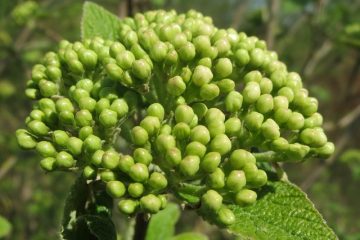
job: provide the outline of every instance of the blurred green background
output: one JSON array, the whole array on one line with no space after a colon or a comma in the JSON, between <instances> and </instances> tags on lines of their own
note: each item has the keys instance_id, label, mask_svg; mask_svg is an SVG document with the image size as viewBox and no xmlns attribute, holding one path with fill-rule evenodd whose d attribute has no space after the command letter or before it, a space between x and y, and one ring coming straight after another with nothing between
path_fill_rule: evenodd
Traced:
<instances>
[{"instance_id":1,"label":"blurred green background","mask_svg":"<svg viewBox=\"0 0 360 240\"><path fill-rule=\"evenodd\" d=\"M360 0L340 0L220 0L101 0L95 1L120 17L128 16L137 12L156 8L175 9L180 13L192 8L211 16L218 27L232 27L249 35L255 35L267 41L269 48L277 51L281 60L285 62L291 71L297 71L302 75L305 85L320 102L320 112L324 115L325 121L324 127L337 147L336 152L331 158L284 166L290 179L306 191L328 223L336 232L340 239L351 240L360 239L360 77ZM42 0L34 1L0 0L0 237L7 230L2 216L11 223L12 229L5 239L57 239L60 219L65 197L74 179L71 174L59 173L45 174L40 169L37 155L19 150L15 141L14 132L17 128L24 126L23 120L30 110L31 102L24 97L25 84L30 76L31 66L36 63L45 52L55 48L59 40L64 39L75 41L81 36L79 30L83 0ZM201 231L213 237L209 239L227 239L229 235L218 231L191 213L185 212L179 224L179 231L186 230Z\"/></svg>"}]
</instances>

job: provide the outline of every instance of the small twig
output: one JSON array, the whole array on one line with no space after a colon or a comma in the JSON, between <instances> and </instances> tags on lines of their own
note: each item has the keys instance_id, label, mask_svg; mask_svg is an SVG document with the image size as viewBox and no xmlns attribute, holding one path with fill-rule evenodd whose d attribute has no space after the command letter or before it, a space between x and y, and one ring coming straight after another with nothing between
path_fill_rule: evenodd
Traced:
<instances>
[{"instance_id":1,"label":"small twig","mask_svg":"<svg viewBox=\"0 0 360 240\"><path fill-rule=\"evenodd\" d=\"M268 3L269 19L267 23L266 36L266 40L268 48L271 49L273 48L274 44L275 37L277 29L277 24L278 20L277 18L279 13L280 5L280 0L269 0Z\"/></svg>"},{"instance_id":2,"label":"small twig","mask_svg":"<svg viewBox=\"0 0 360 240\"><path fill-rule=\"evenodd\" d=\"M138 215L137 213L136 220L135 231L134 240L143 240L145 239L148 223L148 222L144 213L139 213Z\"/></svg>"}]
</instances>

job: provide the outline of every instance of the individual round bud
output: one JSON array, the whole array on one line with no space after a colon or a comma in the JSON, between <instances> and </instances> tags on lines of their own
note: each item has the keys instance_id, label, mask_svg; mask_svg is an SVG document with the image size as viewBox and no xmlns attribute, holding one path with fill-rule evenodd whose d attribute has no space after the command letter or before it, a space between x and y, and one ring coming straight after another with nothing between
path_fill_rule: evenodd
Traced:
<instances>
[{"instance_id":1,"label":"individual round bud","mask_svg":"<svg viewBox=\"0 0 360 240\"><path fill-rule=\"evenodd\" d=\"M160 62L164 60L168 51L168 47L167 46L164 42L158 41L150 47L150 52L149 54L152 60L153 60L156 62Z\"/></svg>"},{"instance_id":2,"label":"individual round bud","mask_svg":"<svg viewBox=\"0 0 360 240\"><path fill-rule=\"evenodd\" d=\"M288 100L288 102L292 102L294 98L294 93L292 89L288 87L281 87L283 88L279 89L278 94L279 96L283 96L287 98Z\"/></svg>"},{"instance_id":3,"label":"individual round bud","mask_svg":"<svg viewBox=\"0 0 360 240\"><path fill-rule=\"evenodd\" d=\"M270 118L269 117L261 126L261 132L263 136L267 139L274 140L280 137L280 129L278 125L275 121Z\"/></svg>"},{"instance_id":4,"label":"individual round bud","mask_svg":"<svg viewBox=\"0 0 360 240\"><path fill-rule=\"evenodd\" d=\"M245 165L242 170L245 172L247 182L251 182L257 177L258 169L255 163L249 163L245 164Z\"/></svg>"},{"instance_id":5,"label":"individual round bud","mask_svg":"<svg viewBox=\"0 0 360 240\"><path fill-rule=\"evenodd\" d=\"M198 61L198 65L202 65L206 67L211 68L212 66L212 62L211 58L207 57L206 57L204 58L203 58Z\"/></svg>"},{"instance_id":6,"label":"individual round bud","mask_svg":"<svg viewBox=\"0 0 360 240\"><path fill-rule=\"evenodd\" d=\"M327 138L324 132L321 128L316 128L310 129L312 128L309 128L302 130L299 137L302 142L311 147L322 147L323 145L327 143Z\"/></svg>"},{"instance_id":7,"label":"individual round bud","mask_svg":"<svg viewBox=\"0 0 360 240\"><path fill-rule=\"evenodd\" d=\"M265 185L266 184L268 179L267 176L266 172L265 171L260 169L257 173L255 178L251 180L250 185L253 187L258 188Z\"/></svg>"},{"instance_id":8,"label":"individual round bud","mask_svg":"<svg viewBox=\"0 0 360 240\"><path fill-rule=\"evenodd\" d=\"M103 110L102 110L99 116L99 120L100 124L106 128L114 127L117 123L117 113L114 111L109 109L105 109Z\"/></svg>"},{"instance_id":9,"label":"individual round bud","mask_svg":"<svg viewBox=\"0 0 360 240\"><path fill-rule=\"evenodd\" d=\"M198 125L191 130L190 137L192 141L196 141L205 145L210 141L210 135L209 131L206 127L202 125Z\"/></svg>"},{"instance_id":10,"label":"individual round bud","mask_svg":"<svg viewBox=\"0 0 360 240\"><path fill-rule=\"evenodd\" d=\"M248 82L253 82L260 83L262 81L263 77L260 71L256 70L254 70L249 72L244 76L243 80L245 83L246 84L250 83Z\"/></svg>"},{"instance_id":11,"label":"individual round bud","mask_svg":"<svg viewBox=\"0 0 360 240\"><path fill-rule=\"evenodd\" d=\"M262 78L259 83L261 92L261 94L270 94L272 92L273 86L272 81L270 79L266 78Z\"/></svg>"},{"instance_id":12,"label":"individual round bud","mask_svg":"<svg viewBox=\"0 0 360 240\"><path fill-rule=\"evenodd\" d=\"M147 109L147 114L148 116L152 116L157 117L161 122L164 118L165 111L163 107L160 103L154 103L150 105Z\"/></svg>"},{"instance_id":13,"label":"individual round bud","mask_svg":"<svg viewBox=\"0 0 360 240\"><path fill-rule=\"evenodd\" d=\"M260 67L264 62L265 54L263 50L258 48L255 48L250 51L250 64L254 67Z\"/></svg>"},{"instance_id":14,"label":"individual round bud","mask_svg":"<svg viewBox=\"0 0 360 240\"><path fill-rule=\"evenodd\" d=\"M221 208L222 204L223 198L217 191L211 189L202 195L201 200L202 207L206 207L205 208L213 211L216 212Z\"/></svg>"},{"instance_id":15,"label":"individual round bud","mask_svg":"<svg viewBox=\"0 0 360 240\"><path fill-rule=\"evenodd\" d=\"M259 84L255 82L250 82L246 84L244 89L242 93L243 99L246 104L248 104L255 103L258 99L260 96L261 92Z\"/></svg>"},{"instance_id":16,"label":"individual round bud","mask_svg":"<svg viewBox=\"0 0 360 240\"><path fill-rule=\"evenodd\" d=\"M183 122L179 122L181 123L177 123L172 130L172 134L176 137L177 140L183 140L187 139L190 135L190 130L191 132L189 125Z\"/></svg>"},{"instance_id":17,"label":"individual round bud","mask_svg":"<svg viewBox=\"0 0 360 240\"><path fill-rule=\"evenodd\" d=\"M253 111L246 115L245 119L244 120L245 126L251 131L257 131L261 128L264 118L264 116L260 113Z\"/></svg>"},{"instance_id":18,"label":"individual round bud","mask_svg":"<svg viewBox=\"0 0 360 240\"><path fill-rule=\"evenodd\" d=\"M219 58L216 63L214 67L216 77L223 78L228 76L232 73L233 69L232 63L229 58Z\"/></svg>"},{"instance_id":19,"label":"individual round bud","mask_svg":"<svg viewBox=\"0 0 360 240\"><path fill-rule=\"evenodd\" d=\"M148 166L151 162L152 162L153 158L150 152L144 148L138 148L134 150L133 155L134 160L138 163L142 163Z\"/></svg>"},{"instance_id":20,"label":"individual round bud","mask_svg":"<svg viewBox=\"0 0 360 240\"><path fill-rule=\"evenodd\" d=\"M191 42L188 42L184 44L178 49L178 54L181 61L185 62L189 62L190 61L194 58L196 54L195 47Z\"/></svg>"},{"instance_id":21,"label":"individual round bud","mask_svg":"<svg viewBox=\"0 0 360 240\"><path fill-rule=\"evenodd\" d=\"M110 170L114 169L118 166L119 162L119 155L116 151L112 150L108 150L107 152L106 150L104 154L103 154L101 163L102 167L107 168L105 169L110 169Z\"/></svg>"},{"instance_id":22,"label":"individual round bud","mask_svg":"<svg viewBox=\"0 0 360 240\"><path fill-rule=\"evenodd\" d=\"M83 64L78 60L74 59L71 59L71 60L67 62L69 68L72 73L79 75L84 73L85 72Z\"/></svg>"},{"instance_id":23,"label":"individual round bud","mask_svg":"<svg viewBox=\"0 0 360 240\"><path fill-rule=\"evenodd\" d=\"M16 131L16 135L17 141L20 147L26 149L32 149L36 147L37 143L35 139L25 130L24 129L20 129Z\"/></svg>"},{"instance_id":24,"label":"individual round bud","mask_svg":"<svg viewBox=\"0 0 360 240\"><path fill-rule=\"evenodd\" d=\"M228 208L224 206L223 206L218 210L217 215L217 217L220 222L225 225L231 225L235 223L235 216L233 212L233 211Z\"/></svg>"},{"instance_id":25,"label":"individual round bud","mask_svg":"<svg viewBox=\"0 0 360 240\"><path fill-rule=\"evenodd\" d=\"M278 124L282 124L287 122L292 114L291 110L289 109L281 108L277 110L274 113L273 117L274 119Z\"/></svg>"},{"instance_id":26,"label":"individual round bud","mask_svg":"<svg viewBox=\"0 0 360 240\"><path fill-rule=\"evenodd\" d=\"M308 93L307 89L301 88L303 89L300 89L296 92L294 94L294 98L292 103L295 107L302 108L306 103L308 97Z\"/></svg>"},{"instance_id":27,"label":"individual round bud","mask_svg":"<svg viewBox=\"0 0 360 240\"><path fill-rule=\"evenodd\" d=\"M136 198L140 197L144 193L145 189L143 184L139 183L130 183L128 187L128 192L131 197Z\"/></svg>"},{"instance_id":28,"label":"individual round bud","mask_svg":"<svg viewBox=\"0 0 360 240\"><path fill-rule=\"evenodd\" d=\"M207 173L211 173L215 171L219 165L221 161L221 155L217 152L209 152L203 157L201 161L200 166L203 171Z\"/></svg>"},{"instance_id":29,"label":"individual round bud","mask_svg":"<svg viewBox=\"0 0 360 240\"><path fill-rule=\"evenodd\" d=\"M102 159L104 152L103 150L99 150L95 151L92 155L90 159L91 164L93 164L95 166L100 166L102 162Z\"/></svg>"},{"instance_id":30,"label":"individual round bud","mask_svg":"<svg viewBox=\"0 0 360 240\"><path fill-rule=\"evenodd\" d=\"M135 76L143 81L147 82L151 75L151 67L147 61L143 59L138 59L140 60L135 60L132 65L131 71Z\"/></svg>"},{"instance_id":31,"label":"individual round bud","mask_svg":"<svg viewBox=\"0 0 360 240\"><path fill-rule=\"evenodd\" d=\"M135 126L131 131L132 138L132 142L136 145L142 146L146 144L149 138L148 133L145 129L139 126Z\"/></svg>"},{"instance_id":32,"label":"individual round bud","mask_svg":"<svg viewBox=\"0 0 360 240\"><path fill-rule=\"evenodd\" d=\"M197 65L199 66L196 66L193 72L193 74L191 78L191 80L195 85L200 87L205 84L209 83L212 79L213 78L213 74L209 68L201 65Z\"/></svg>"},{"instance_id":33,"label":"individual round bud","mask_svg":"<svg viewBox=\"0 0 360 240\"><path fill-rule=\"evenodd\" d=\"M193 42L196 48L196 50L202 53L206 51L207 51L207 49L211 47L211 43L209 37L204 35L200 35L193 39Z\"/></svg>"},{"instance_id":34,"label":"individual round bud","mask_svg":"<svg viewBox=\"0 0 360 240\"><path fill-rule=\"evenodd\" d=\"M117 177L115 173L113 171L109 170L106 169L106 170L101 171L100 175L100 179L104 182L115 181Z\"/></svg>"},{"instance_id":35,"label":"individual round bud","mask_svg":"<svg viewBox=\"0 0 360 240\"><path fill-rule=\"evenodd\" d=\"M83 109L85 110L81 110L76 113L75 118L76 123L79 127L90 126L92 125L93 118L92 117L92 113L91 115L90 111Z\"/></svg>"},{"instance_id":36,"label":"individual round bud","mask_svg":"<svg viewBox=\"0 0 360 240\"><path fill-rule=\"evenodd\" d=\"M65 111L69 111L73 112L74 110L73 104L71 102L68 98L61 98L57 100L55 105L56 107L56 111L59 112Z\"/></svg>"},{"instance_id":37,"label":"individual round bud","mask_svg":"<svg viewBox=\"0 0 360 240\"><path fill-rule=\"evenodd\" d=\"M220 134L224 134L225 132L225 123L223 121L217 120L215 122L215 120L207 124L207 125L210 135L211 138L213 138L218 135Z\"/></svg>"},{"instance_id":38,"label":"individual round bud","mask_svg":"<svg viewBox=\"0 0 360 240\"><path fill-rule=\"evenodd\" d=\"M78 54L79 58L79 59L84 66L86 68L91 70L95 68L96 64L97 64L98 58L97 54L93 51L89 49L84 49L84 48L80 50Z\"/></svg>"},{"instance_id":39,"label":"individual round bud","mask_svg":"<svg viewBox=\"0 0 360 240\"><path fill-rule=\"evenodd\" d=\"M55 156L57 152L56 151L55 147L50 142L46 141L39 141L36 146L36 150L41 156L46 157L51 157Z\"/></svg>"},{"instance_id":40,"label":"individual round bud","mask_svg":"<svg viewBox=\"0 0 360 240\"><path fill-rule=\"evenodd\" d=\"M233 80L226 78L227 79L223 79L217 82L216 83L219 88L221 93L228 93L232 91L234 91L235 87L235 82Z\"/></svg>"},{"instance_id":41,"label":"individual round bud","mask_svg":"<svg viewBox=\"0 0 360 240\"><path fill-rule=\"evenodd\" d=\"M182 174L187 177L189 177L193 176L199 171L200 165L200 159L198 156L194 156L190 155L188 156L187 156L183 159L181 161L179 165L179 169Z\"/></svg>"},{"instance_id":42,"label":"individual round bud","mask_svg":"<svg viewBox=\"0 0 360 240\"><path fill-rule=\"evenodd\" d=\"M156 213L160 210L161 206L161 201L159 198L152 194L147 194L149 195L143 196L140 200L140 204L141 208L147 212L152 213Z\"/></svg>"},{"instance_id":43,"label":"individual round bud","mask_svg":"<svg viewBox=\"0 0 360 240\"><path fill-rule=\"evenodd\" d=\"M274 108L275 111L279 109L287 109L289 106L289 100L284 96L277 96L273 98Z\"/></svg>"},{"instance_id":44,"label":"individual round bud","mask_svg":"<svg viewBox=\"0 0 360 240\"><path fill-rule=\"evenodd\" d=\"M287 86L296 91L302 88L302 82L301 78L298 73L294 72L289 72L287 76L286 86Z\"/></svg>"},{"instance_id":45,"label":"individual round bud","mask_svg":"<svg viewBox=\"0 0 360 240\"><path fill-rule=\"evenodd\" d=\"M228 40L226 39L228 38L222 38L218 40L214 43L214 46L218 51L219 56L225 56L229 51L231 47L231 46Z\"/></svg>"},{"instance_id":46,"label":"individual round bud","mask_svg":"<svg viewBox=\"0 0 360 240\"><path fill-rule=\"evenodd\" d=\"M78 135L81 140L84 140L89 136L93 134L93 128L90 126L85 126L83 127L79 130Z\"/></svg>"},{"instance_id":47,"label":"individual round bud","mask_svg":"<svg viewBox=\"0 0 360 240\"><path fill-rule=\"evenodd\" d=\"M121 52L116 56L116 61L119 66L123 69L126 70L130 69L132 65L135 60L135 58L134 54L130 51L125 50Z\"/></svg>"},{"instance_id":48,"label":"individual round bud","mask_svg":"<svg viewBox=\"0 0 360 240\"><path fill-rule=\"evenodd\" d=\"M242 126L241 123L240 119L236 117L233 117L226 120L225 125L225 133L229 136L233 136L240 131Z\"/></svg>"},{"instance_id":49,"label":"individual round bud","mask_svg":"<svg viewBox=\"0 0 360 240\"><path fill-rule=\"evenodd\" d=\"M304 119L303 115L297 112L292 112L292 113L289 117L287 122L286 123L287 127L292 130L298 130L302 128L303 128L304 124Z\"/></svg>"},{"instance_id":50,"label":"individual round bud","mask_svg":"<svg viewBox=\"0 0 360 240\"><path fill-rule=\"evenodd\" d=\"M210 188L219 189L223 188L225 185L225 175L223 171L219 168L216 168L215 171L208 175L207 182L207 184Z\"/></svg>"},{"instance_id":51,"label":"individual round bud","mask_svg":"<svg viewBox=\"0 0 360 240\"><path fill-rule=\"evenodd\" d=\"M247 205L255 203L257 198L257 195L255 191L248 189L243 189L238 192L235 197L235 203L239 205Z\"/></svg>"},{"instance_id":52,"label":"individual round bud","mask_svg":"<svg viewBox=\"0 0 360 240\"><path fill-rule=\"evenodd\" d=\"M45 119L45 115L44 112L40 111L42 110L35 109L31 111L29 115L32 120L36 120L43 121Z\"/></svg>"},{"instance_id":53,"label":"individual round bud","mask_svg":"<svg viewBox=\"0 0 360 240\"><path fill-rule=\"evenodd\" d=\"M57 94L58 92L58 86L57 84L50 81L49 81L42 79L39 83L39 89L42 96L46 97L50 97Z\"/></svg>"},{"instance_id":54,"label":"individual round bud","mask_svg":"<svg viewBox=\"0 0 360 240\"><path fill-rule=\"evenodd\" d=\"M140 126L144 129L146 130L149 135L150 136L155 135L159 130L161 125L160 121L158 117L151 116L147 116L140 122Z\"/></svg>"},{"instance_id":55,"label":"individual round bud","mask_svg":"<svg viewBox=\"0 0 360 240\"><path fill-rule=\"evenodd\" d=\"M87 110L91 112L93 112L96 106L96 100L92 99L94 98L88 97L84 97L80 99L79 100L78 104L80 109L84 109Z\"/></svg>"},{"instance_id":56,"label":"individual round bud","mask_svg":"<svg viewBox=\"0 0 360 240\"><path fill-rule=\"evenodd\" d=\"M298 161L303 160L310 151L310 147L308 146L297 143L292 143L294 144L289 144L289 148L288 149L285 153L290 160L294 161Z\"/></svg>"},{"instance_id":57,"label":"individual round bud","mask_svg":"<svg viewBox=\"0 0 360 240\"><path fill-rule=\"evenodd\" d=\"M199 120L201 120L205 115L208 109L206 105L203 103L196 103L192 105L192 108L194 112L198 117Z\"/></svg>"},{"instance_id":58,"label":"individual round bud","mask_svg":"<svg viewBox=\"0 0 360 240\"><path fill-rule=\"evenodd\" d=\"M228 93L225 100L225 107L228 112L236 112L240 110L243 102L243 97L239 92L235 91L232 91Z\"/></svg>"},{"instance_id":59,"label":"individual round bud","mask_svg":"<svg viewBox=\"0 0 360 240\"><path fill-rule=\"evenodd\" d=\"M125 156L121 156L119 160L118 167L122 172L127 173L129 172L131 167L135 164L133 157L132 157L129 155L123 155Z\"/></svg>"},{"instance_id":60,"label":"individual round bud","mask_svg":"<svg viewBox=\"0 0 360 240\"><path fill-rule=\"evenodd\" d=\"M112 80L117 81L121 81L122 77L123 71L116 63L108 63L105 67L106 72Z\"/></svg>"},{"instance_id":61,"label":"individual round bud","mask_svg":"<svg viewBox=\"0 0 360 240\"><path fill-rule=\"evenodd\" d=\"M130 199L124 199L120 201L119 200L118 207L119 211L123 213L124 214L130 215L134 213L135 212L138 205L138 202L135 201Z\"/></svg>"},{"instance_id":62,"label":"individual round bud","mask_svg":"<svg viewBox=\"0 0 360 240\"><path fill-rule=\"evenodd\" d=\"M56 159L53 157L49 157L42 159L40 162L40 167L45 171L53 171L55 169L55 165Z\"/></svg>"},{"instance_id":63,"label":"individual round bud","mask_svg":"<svg viewBox=\"0 0 360 240\"><path fill-rule=\"evenodd\" d=\"M116 57L119 53L123 52L125 49L124 45L119 42L113 42L110 46L110 54L112 57Z\"/></svg>"},{"instance_id":64,"label":"individual round bud","mask_svg":"<svg viewBox=\"0 0 360 240\"><path fill-rule=\"evenodd\" d=\"M264 94L260 96L256 102L256 107L257 111L263 114L265 114L269 112L274 108L274 104L272 96L269 94Z\"/></svg>"},{"instance_id":65,"label":"individual round bud","mask_svg":"<svg viewBox=\"0 0 360 240\"><path fill-rule=\"evenodd\" d=\"M213 121L220 121L224 122L225 120L225 116L223 112L217 108L209 108L205 115L205 122L208 124L212 122Z\"/></svg>"},{"instance_id":66,"label":"individual round bud","mask_svg":"<svg viewBox=\"0 0 360 240\"><path fill-rule=\"evenodd\" d=\"M206 151L206 147L202 144L200 142L194 141L188 144L185 149L185 154L188 155L192 155L199 156L201 158L205 155Z\"/></svg>"},{"instance_id":67,"label":"individual round bud","mask_svg":"<svg viewBox=\"0 0 360 240\"><path fill-rule=\"evenodd\" d=\"M246 179L245 174L243 171L239 170L234 170L230 172L226 180L226 185L229 190L237 192L238 191L243 188L246 184Z\"/></svg>"},{"instance_id":68,"label":"individual round bud","mask_svg":"<svg viewBox=\"0 0 360 240\"><path fill-rule=\"evenodd\" d=\"M43 136L43 135L47 135L50 129L42 122L38 120L31 120L27 125L30 131L36 135Z\"/></svg>"},{"instance_id":69,"label":"individual round bud","mask_svg":"<svg viewBox=\"0 0 360 240\"><path fill-rule=\"evenodd\" d=\"M310 116L317 112L318 108L318 103L317 99L312 97L307 97L309 98L306 98L304 103L301 107L301 111L304 115L305 116Z\"/></svg>"},{"instance_id":70,"label":"individual round bud","mask_svg":"<svg viewBox=\"0 0 360 240\"><path fill-rule=\"evenodd\" d=\"M89 92L85 91L87 90L81 89L77 89L75 86L74 88L70 88L70 94L73 100L74 99L78 104L82 98L89 97Z\"/></svg>"},{"instance_id":71,"label":"individual round bud","mask_svg":"<svg viewBox=\"0 0 360 240\"><path fill-rule=\"evenodd\" d=\"M235 53L235 60L236 64L240 67L242 67L248 64L250 60L250 57L248 51L244 49L238 49Z\"/></svg>"},{"instance_id":72,"label":"individual round bud","mask_svg":"<svg viewBox=\"0 0 360 240\"><path fill-rule=\"evenodd\" d=\"M110 108L110 103L109 99L103 98L99 99L95 106L95 110L97 114L99 114L104 110Z\"/></svg>"},{"instance_id":73,"label":"individual round bud","mask_svg":"<svg viewBox=\"0 0 360 240\"><path fill-rule=\"evenodd\" d=\"M89 135L84 141L84 149L89 152L94 152L102 148L102 142L100 138L94 135Z\"/></svg>"},{"instance_id":74,"label":"individual round bud","mask_svg":"<svg viewBox=\"0 0 360 240\"><path fill-rule=\"evenodd\" d=\"M75 162L72 155L64 151L60 151L56 156L56 163L55 161L56 166L60 167L61 168L69 168L73 166L74 166Z\"/></svg>"},{"instance_id":75,"label":"individual round bud","mask_svg":"<svg viewBox=\"0 0 360 240\"><path fill-rule=\"evenodd\" d=\"M194 117L194 112L192 108L190 106L186 105L178 105L175 111L175 119L177 123L183 122L187 124L190 124Z\"/></svg>"},{"instance_id":76,"label":"individual round bud","mask_svg":"<svg viewBox=\"0 0 360 240\"><path fill-rule=\"evenodd\" d=\"M160 153L166 153L167 150L176 146L176 142L174 137L171 135L160 134L156 139L156 141L155 143L157 148Z\"/></svg>"},{"instance_id":77,"label":"individual round bud","mask_svg":"<svg viewBox=\"0 0 360 240\"><path fill-rule=\"evenodd\" d=\"M243 169L247 164L255 164L256 162L256 160L254 156L249 152L245 150L241 149L237 149L231 153L229 160L230 165L232 169L237 170Z\"/></svg>"},{"instance_id":78,"label":"individual round bud","mask_svg":"<svg viewBox=\"0 0 360 240\"><path fill-rule=\"evenodd\" d=\"M120 118L124 117L128 113L129 109L127 102L123 99L117 99L113 101L110 107L110 110L115 111L117 114L118 118Z\"/></svg>"},{"instance_id":79,"label":"individual round bud","mask_svg":"<svg viewBox=\"0 0 360 240\"><path fill-rule=\"evenodd\" d=\"M275 70L272 74L271 72L270 78L273 83L274 88L277 89L281 88L286 82L286 79L287 75L286 71L280 70Z\"/></svg>"},{"instance_id":80,"label":"individual round bud","mask_svg":"<svg viewBox=\"0 0 360 240\"><path fill-rule=\"evenodd\" d=\"M81 79L83 80L79 80L76 84L76 88L82 89L86 91L91 92L92 88L93 90L94 85L92 80L88 79Z\"/></svg>"},{"instance_id":81,"label":"individual round bud","mask_svg":"<svg viewBox=\"0 0 360 240\"><path fill-rule=\"evenodd\" d=\"M201 86L200 91L200 97L203 99L208 101L212 100L218 96L219 96L220 91L218 86L215 84L209 83L211 84L205 84Z\"/></svg>"},{"instance_id":82,"label":"individual round bud","mask_svg":"<svg viewBox=\"0 0 360 240\"><path fill-rule=\"evenodd\" d=\"M181 152L178 148L174 147L170 148L166 151L165 159L166 163L170 165L170 167L174 167L178 165L181 161L182 159Z\"/></svg>"},{"instance_id":83,"label":"individual round bud","mask_svg":"<svg viewBox=\"0 0 360 240\"><path fill-rule=\"evenodd\" d=\"M74 123L75 119L74 114L72 112L68 111L62 111L64 112L60 112L59 117L60 122L65 125L72 125Z\"/></svg>"},{"instance_id":84,"label":"individual round bud","mask_svg":"<svg viewBox=\"0 0 360 240\"><path fill-rule=\"evenodd\" d=\"M227 135L223 134L218 134L220 135L217 135L211 140L210 145L210 150L213 151L218 152L222 155L224 155L230 151L232 146L231 142Z\"/></svg>"},{"instance_id":85,"label":"individual round bud","mask_svg":"<svg viewBox=\"0 0 360 240\"><path fill-rule=\"evenodd\" d=\"M80 155L82 151L83 141L80 139L76 137L70 137L67 143L66 149L67 147L68 151L74 155Z\"/></svg>"},{"instance_id":86,"label":"individual round bud","mask_svg":"<svg viewBox=\"0 0 360 240\"><path fill-rule=\"evenodd\" d=\"M278 152L282 152L286 151L289 147L289 145L288 141L284 138L281 137L276 139L271 142L271 149Z\"/></svg>"},{"instance_id":87,"label":"individual round bud","mask_svg":"<svg viewBox=\"0 0 360 240\"><path fill-rule=\"evenodd\" d=\"M60 78L61 80L62 73L60 69L58 68L60 67L52 66L47 66L47 69L45 71L46 75L48 76L50 80L55 81L59 80Z\"/></svg>"},{"instance_id":88,"label":"individual round bud","mask_svg":"<svg viewBox=\"0 0 360 240\"><path fill-rule=\"evenodd\" d=\"M110 181L106 183L106 192L113 198L118 198L123 197L126 191L125 185L120 181Z\"/></svg>"},{"instance_id":89,"label":"individual round bud","mask_svg":"<svg viewBox=\"0 0 360 240\"><path fill-rule=\"evenodd\" d=\"M148 183L152 189L159 190L166 188L168 184L168 182L165 176L162 174L158 172L153 172L150 176Z\"/></svg>"},{"instance_id":90,"label":"individual round bud","mask_svg":"<svg viewBox=\"0 0 360 240\"><path fill-rule=\"evenodd\" d=\"M326 158L333 154L335 150L335 147L333 143L331 142L327 142L326 144L319 148L317 148L313 149L316 154L320 157L322 157Z\"/></svg>"},{"instance_id":91,"label":"individual round bud","mask_svg":"<svg viewBox=\"0 0 360 240\"><path fill-rule=\"evenodd\" d=\"M323 123L323 118L321 114L319 113L315 113L309 117L305 119L304 126L304 128L309 128L320 127Z\"/></svg>"},{"instance_id":92,"label":"individual round bud","mask_svg":"<svg viewBox=\"0 0 360 240\"><path fill-rule=\"evenodd\" d=\"M85 179L90 180L94 180L96 178L97 174L96 168L95 170L94 167L87 165L89 166L85 166L83 170L83 177L84 175Z\"/></svg>"},{"instance_id":93,"label":"individual round bud","mask_svg":"<svg viewBox=\"0 0 360 240\"><path fill-rule=\"evenodd\" d=\"M48 98L43 98L38 101L39 109L43 111L45 111L45 109L49 109L53 111L57 110L56 109L56 108L55 104L53 100Z\"/></svg>"},{"instance_id":94,"label":"individual round bud","mask_svg":"<svg viewBox=\"0 0 360 240\"><path fill-rule=\"evenodd\" d=\"M134 181L138 182L142 182L146 181L149 177L149 172L147 166L141 163L134 163L136 164L132 165L128 173L129 175Z\"/></svg>"}]
</instances>

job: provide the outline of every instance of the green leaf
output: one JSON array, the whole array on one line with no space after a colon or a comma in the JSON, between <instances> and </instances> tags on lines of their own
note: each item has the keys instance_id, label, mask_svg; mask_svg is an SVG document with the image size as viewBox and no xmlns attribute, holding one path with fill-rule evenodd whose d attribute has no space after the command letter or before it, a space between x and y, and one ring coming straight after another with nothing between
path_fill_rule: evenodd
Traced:
<instances>
[{"instance_id":1,"label":"green leaf","mask_svg":"<svg viewBox=\"0 0 360 240\"><path fill-rule=\"evenodd\" d=\"M151 217L148 227L146 236L146 240L166 240L171 239L174 233L175 229L175 225L179 218L180 214L180 210L177 204L169 203L165 209L156 214Z\"/></svg>"},{"instance_id":2,"label":"green leaf","mask_svg":"<svg viewBox=\"0 0 360 240\"><path fill-rule=\"evenodd\" d=\"M177 235L170 240L208 240L208 237L202 234L193 232L186 232L188 233L184 233Z\"/></svg>"},{"instance_id":3,"label":"green leaf","mask_svg":"<svg viewBox=\"0 0 360 240\"><path fill-rule=\"evenodd\" d=\"M104 215L85 215L78 219L78 221L84 220L82 221L85 221L88 228L92 235L97 236L95 237L99 240L116 240L117 237L115 228L114 224L110 218L108 216Z\"/></svg>"},{"instance_id":4,"label":"green leaf","mask_svg":"<svg viewBox=\"0 0 360 240\"><path fill-rule=\"evenodd\" d=\"M5 237L9 235L12 229L12 226L9 221L0 215L0 238Z\"/></svg>"},{"instance_id":5,"label":"green leaf","mask_svg":"<svg viewBox=\"0 0 360 240\"><path fill-rule=\"evenodd\" d=\"M118 35L119 25L120 22L118 17L97 4L90 2L85 2L83 9L83 13L81 23L81 36L83 40L88 38L92 38L97 36L106 39L113 40L118 39Z\"/></svg>"},{"instance_id":6,"label":"green leaf","mask_svg":"<svg viewBox=\"0 0 360 240\"><path fill-rule=\"evenodd\" d=\"M174 192L178 197L187 202L191 204L196 204L200 202L200 198L202 195L206 190L203 186L196 185L192 184L184 183L182 185L177 187Z\"/></svg>"},{"instance_id":7,"label":"green leaf","mask_svg":"<svg viewBox=\"0 0 360 240\"><path fill-rule=\"evenodd\" d=\"M258 200L254 205L243 207L236 205L227 205L234 213L236 218L236 222L228 228L229 231L246 239L268 240L266 239L291 240L320 240L325 239L327 240L338 239L334 232L328 227L319 212L315 209L313 204L307 197L305 193L300 190L297 186L288 182L280 181L275 182L269 182L258 194ZM204 213L200 213L207 219L216 223L215 219L208 216L204 216Z\"/></svg>"}]
</instances>

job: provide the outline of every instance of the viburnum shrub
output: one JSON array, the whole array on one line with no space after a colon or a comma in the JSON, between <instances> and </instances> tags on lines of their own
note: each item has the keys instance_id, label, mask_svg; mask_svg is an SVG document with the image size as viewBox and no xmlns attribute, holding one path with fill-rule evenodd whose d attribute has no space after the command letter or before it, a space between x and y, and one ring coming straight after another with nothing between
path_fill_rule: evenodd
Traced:
<instances>
[{"instance_id":1,"label":"viburnum shrub","mask_svg":"<svg viewBox=\"0 0 360 240\"><path fill-rule=\"evenodd\" d=\"M242 236L257 239L335 239L336 237L300 190L287 182L278 163L303 161L316 158L325 158L333 153L334 147L322 129L323 117L318 111L318 100L309 95L298 73L290 72L274 51L268 50L264 41L233 29L218 29L212 23L212 19L192 10L184 14L161 10L138 13L132 18L119 19L94 4L87 3L84 8L82 39L72 43L66 40L60 41L58 49L47 53L39 64L33 67L30 79L27 83L26 96L34 101L33 109L25 120L26 128L17 130L16 135L20 146L25 149L35 149L41 157L40 165L46 172L71 171L78 173L81 186L75 184L65 209L62 236L67 239L80 230L76 226L85 222L91 234L100 239L115 239L112 235L103 238L94 225L106 226L111 214L111 205L100 201L99 196L113 198L118 210L127 216L143 216L146 220L166 207L168 199L195 210L208 221Z\"/></svg>"}]
</instances>

